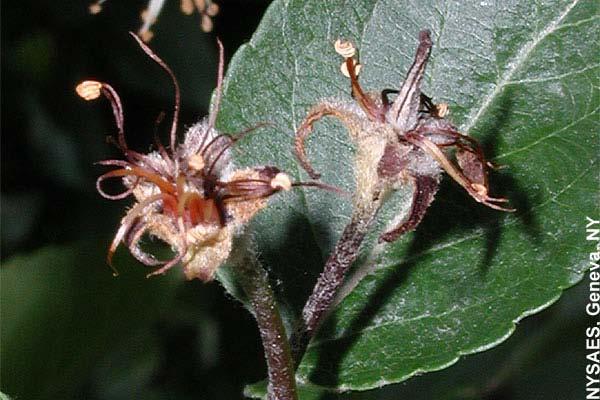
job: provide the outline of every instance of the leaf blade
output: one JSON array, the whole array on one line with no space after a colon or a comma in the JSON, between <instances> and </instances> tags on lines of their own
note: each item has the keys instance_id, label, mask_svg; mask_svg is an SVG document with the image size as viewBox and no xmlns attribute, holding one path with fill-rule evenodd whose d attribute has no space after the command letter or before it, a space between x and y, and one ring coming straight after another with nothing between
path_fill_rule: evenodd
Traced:
<instances>
[{"instance_id":1,"label":"leaf blade","mask_svg":"<svg viewBox=\"0 0 600 400\"><path fill-rule=\"evenodd\" d=\"M516 216L502 215L472 203L446 180L439 195L417 232L390 246L376 247L373 240L393 214L405 212L411 189L404 189L383 211L355 268L365 277L344 300L311 346L298 372L299 380L338 390L363 390L402 380L420 372L436 370L452 364L461 355L492 348L511 334L517 321L552 304L564 289L581 280L586 266L577 253L578 231L585 215L595 214L599 208L587 188L598 187L597 167L598 65L586 65L599 51L593 40L584 40L598 33L598 12L591 1L555 1L543 7L527 2L514 2L510 10L498 4L456 5L433 1L414 6L408 2L383 1L343 2L287 2L275 2L267 19L252 42L253 54L242 54L231 68L220 122L225 127L256 123L268 117L282 129L270 138L254 138L245 144L239 163L266 163L278 165L289 172L299 171L291 156L291 137L307 108L325 98L349 99L347 81L338 73L339 61L331 46L337 35L354 40L360 47L363 86L375 89L398 86L410 62L419 28L430 27L436 39L425 92L451 104L453 121L481 141L488 156L510 166L509 171L491 177L493 191L510 197L520 211ZM255 221L253 229L271 270L282 283L279 287L290 321L297 316L303 300L348 217L352 204L326 194L306 191L279 200ZM320 122L308 144L309 156L325 180L352 191L352 148L338 123ZM265 93L258 106L247 110L248 94ZM242 118L234 113L243 109Z\"/></svg>"}]
</instances>

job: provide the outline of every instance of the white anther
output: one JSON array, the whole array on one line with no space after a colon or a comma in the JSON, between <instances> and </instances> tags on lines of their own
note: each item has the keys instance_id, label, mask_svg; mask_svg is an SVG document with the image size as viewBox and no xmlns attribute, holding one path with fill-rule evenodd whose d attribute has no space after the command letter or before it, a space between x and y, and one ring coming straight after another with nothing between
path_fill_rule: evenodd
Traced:
<instances>
[{"instance_id":1,"label":"white anther","mask_svg":"<svg viewBox=\"0 0 600 400\"><path fill-rule=\"evenodd\" d=\"M472 183L471 186L477 193L479 195L483 197L487 196L488 191L487 187L481 184L476 183Z\"/></svg>"},{"instance_id":2,"label":"white anther","mask_svg":"<svg viewBox=\"0 0 600 400\"><path fill-rule=\"evenodd\" d=\"M435 110L437 117L442 118L443 118L448 115L449 111L449 107L447 103L440 103L435 105Z\"/></svg>"},{"instance_id":3,"label":"white anther","mask_svg":"<svg viewBox=\"0 0 600 400\"><path fill-rule=\"evenodd\" d=\"M95 100L100 96L102 87L102 83L96 81L88 80L84 81L77 85L75 89L78 95L87 101Z\"/></svg>"},{"instance_id":4,"label":"white anther","mask_svg":"<svg viewBox=\"0 0 600 400\"><path fill-rule=\"evenodd\" d=\"M340 69L343 75L349 78L350 78L350 76L346 62L343 62L340 67ZM352 60L354 67L355 75L358 76L362 67L362 65L357 63L355 59L352 59Z\"/></svg>"},{"instance_id":5,"label":"white anther","mask_svg":"<svg viewBox=\"0 0 600 400\"><path fill-rule=\"evenodd\" d=\"M292 183L288 175L282 172L280 172L271 180L270 185L273 189L285 190L286 191L290 190L292 186Z\"/></svg>"},{"instance_id":6,"label":"white anther","mask_svg":"<svg viewBox=\"0 0 600 400\"><path fill-rule=\"evenodd\" d=\"M190 157L188 161L188 165L192 168L197 171L201 171L204 167L205 166L205 162L203 156L200 154L195 154Z\"/></svg>"},{"instance_id":7,"label":"white anther","mask_svg":"<svg viewBox=\"0 0 600 400\"><path fill-rule=\"evenodd\" d=\"M334 44L335 51L343 57L346 58L350 58L355 56L356 50L355 46L349 41L338 39Z\"/></svg>"}]
</instances>

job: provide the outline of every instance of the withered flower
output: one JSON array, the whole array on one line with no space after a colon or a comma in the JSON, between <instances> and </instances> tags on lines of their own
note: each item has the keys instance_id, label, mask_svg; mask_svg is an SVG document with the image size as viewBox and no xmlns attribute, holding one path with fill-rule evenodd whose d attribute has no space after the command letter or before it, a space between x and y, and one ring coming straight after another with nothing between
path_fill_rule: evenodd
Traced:
<instances>
[{"instance_id":1,"label":"withered flower","mask_svg":"<svg viewBox=\"0 0 600 400\"><path fill-rule=\"evenodd\" d=\"M200 15L200 23L201 29L205 32L210 32L213 28L213 23L212 18L216 16L219 12L219 6L213 0L181 0L180 7L182 13L189 15L193 14L196 9ZM149 0L148 5L141 13L142 25L138 31L138 35L146 42L150 41L154 35L150 28L154 25L164 5L165 0ZM102 11L103 5L107 0L98 0L89 6L89 10L91 14L96 14Z\"/></svg>"},{"instance_id":2,"label":"withered flower","mask_svg":"<svg viewBox=\"0 0 600 400\"><path fill-rule=\"evenodd\" d=\"M321 176L313 169L306 155L304 142L312 130L314 123L326 116L335 117L343 123L356 147L355 172L356 184L353 212L325 265L302 312L302 321L292 336L291 341L294 358L300 360L311 338L330 309L351 265L358 257L360 247L381 206L389 193L403 185L413 185L413 196L407 218L401 215L391 221L391 228L379 237L380 242L392 242L408 231L414 230L421 221L438 188L443 169L477 201L497 210L514 211L502 206L506 199L491 197L488 193L487 168L492 165L486 161L481 148L476 140L460 132L446 118L449 107L445 104L435 104L421 92L421 85L432 46L429 30L419 32L419 43L413 64L399 90L384 90L379 93L364 92L357 77L361 67L355 57L357 50L351 42L339 40L334 45L336 52L345 58L340 71L350 79L353 102L326 100L312 107L296 132L295 153L301 165L314 180ZM453 162L449 153L450 149L455 149ZM396 94L394 100L390 99L390 94Z\"/></svg>"},{"instance_id":3,"label":"withered flower","mask_svg":"<svg viewBox=\"0 0 600 400\"><path fill-rule=\"evenodd\" d=\"M185 276L190 279L212 280L217 269L228 257L231 251L233 237L241 232L244 225L260 210L266 206L268 197L282 190L288 190L294 185L286 174L271 166L235 169L230 156L230 147L256 127L249 129L234 137L217 132L215 126L222 90L224 57L222 44L218 41L220 58L214 106L206 119L188 128L183 143L177 143L177 133L180 98L179 86L171 69L136 35L132 34L142 49L170 75L175 87L175 103L170 134L170 148L166 148L156 139L156 150L146 155L130 149L125 141L123 110L119 96L109 84L95 81L85 81L77 86L77 93L86 100L92 100L104 95L110 102L115 117L118 133L116 143L126 160L104 160L98 164L119 167L100 176L97 181L97 189L103 197L114 200L134 195L136 202L125 215L108 251L108 263L112 265L111 260L119 244L125 243L134 257L145 265L160 267L148 275L163 274L179 262L183 263ZM160 261L140 248L140 240L146 233L170 245L176 256L169 260ZM120 178L127 190L119 194L107 194L102 187L103 181L112 178Z\"/></svg>"},{"instance_id":4,"label":"withered flower","mask_svg":"<svg viewBox=\"0 0 600 400\"><path fill-rule=\"evenodd\" d=\"M355 208L368 208L372 202L379 202L386 192L400 185L414 184L414 194L408 217L379 238L383 241L394 241L402 234L415 228L422 219L438 188L441 171L445 171L477 201L497 210L514 211L502 206L507 200L490 196L487 177L490 164L486 160L478 142L470 136L463 134L446 118L449 107L445 104L434 104L429 97L421 93L421 85L432 45L429 31L424 30L419 33L419 43L414 61L402 85L399 90L384 90L379 93L365 93L357 80L360 67L355 57L356 49L351 42L338 40L335 44L335 51L345 59L340 69L350 79L353 102L324 101L311 108L307 116L297 130L295 151L300 163L312 178L319 178L306 157L304 142L315 122L325 116L337 117L348 129L351 139L357 144L356 173L357 187L355 201ZM448 152L454 148L456 161L452 161ZM390 94L396 94L395 100L390 100Z\"/></svg>"}]
</instances>

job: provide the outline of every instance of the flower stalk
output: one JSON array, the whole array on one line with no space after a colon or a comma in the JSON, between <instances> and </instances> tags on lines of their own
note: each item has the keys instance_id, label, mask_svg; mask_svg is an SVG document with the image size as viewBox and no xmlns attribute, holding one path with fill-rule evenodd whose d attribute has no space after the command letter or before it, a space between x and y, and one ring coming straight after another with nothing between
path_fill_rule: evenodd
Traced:
<instances>
[{"instance_id":1,"label":"flower stalk","mask_svg":"<svg viewBox=\"0 0 600 400\"><path fill-rule=\"evenodd\" d=\"M235 247L240 249L241 254L234 262L236 270L239 274L240 283L250 302L260 333L268 369L268 400L275 400L285 399L298 400L295 377L295 369L289 342L278 307L276 303L274 294L269 282L267 273L260 263L252 250L248 240L243 240L247 243Z\"/></svg>"},{"instance_id":2,"label":"flower stalk","mask_svg":"<svg viewBox=\"0 0 600 400\"><path fill-rule=\"evenodd\" d=\"M301 359L305 352L309 342L321 323L331 310L337 294L344 281L349 269L360 253L360 247L374 220L382 204L382 198L385 194L384 187L378 186L370 193L372 197L370 202L358 205L354 210L350 221L345 227L334 249L326 262L322 272L319 276L311 294L304 306L302 313L302 320L290 339L293 357L296 367L300 364Z\"/></svg>"}]
</instances>

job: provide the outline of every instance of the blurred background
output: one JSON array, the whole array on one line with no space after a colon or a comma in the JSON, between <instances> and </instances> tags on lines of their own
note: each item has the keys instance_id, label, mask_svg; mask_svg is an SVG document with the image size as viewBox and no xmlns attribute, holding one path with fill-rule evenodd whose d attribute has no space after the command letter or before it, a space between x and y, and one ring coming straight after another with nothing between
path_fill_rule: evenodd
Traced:
<instances>
[{"instance_id":1,"label":"blurred background","mask_svg":"<svg viewBox=\"0 0 600 400\"><path fill-rule=\"evenodd\" d=\"M74 94L75 84L88 77L110 83L121 95L125 110L125 130L130 147L146 152L150 147L158 113L172 109L173 92L168 77L144 54L126 32L140 27L140 12L148 2L107 0L101 13L90 16L88 0L74 1L29 0L2 2L1 121L1 307L0 390L17 399L241 399L244 385L264 378L266 371L258 333L251 315L216 283L184 282L178 269L162 278L145 279L146 270L121 249L114 258L121 275L115 279L105 262L106 251L129 200L109 202L95 193L95 178L105 170L93 162L120 155L106 138L115 132L111 110L106 100L86 103ZM584 376L585 285L579 285L546 311L522 322L511 339L490 351L461 359L454 367L380 390L346 395L323 394L322 399L561 399L580 398ZM183 16L177 0L168 0L153 29L152 48L172 67L182 88L182 126L189 126L205 115L216 80L216 37L222 38L228 60L239 46L249 40L269 2L256 0L221 0L212 33L201 32L199 15ZM167 118L160 131L165 134L171 121Z\"/></svg>"}]
</instances>

